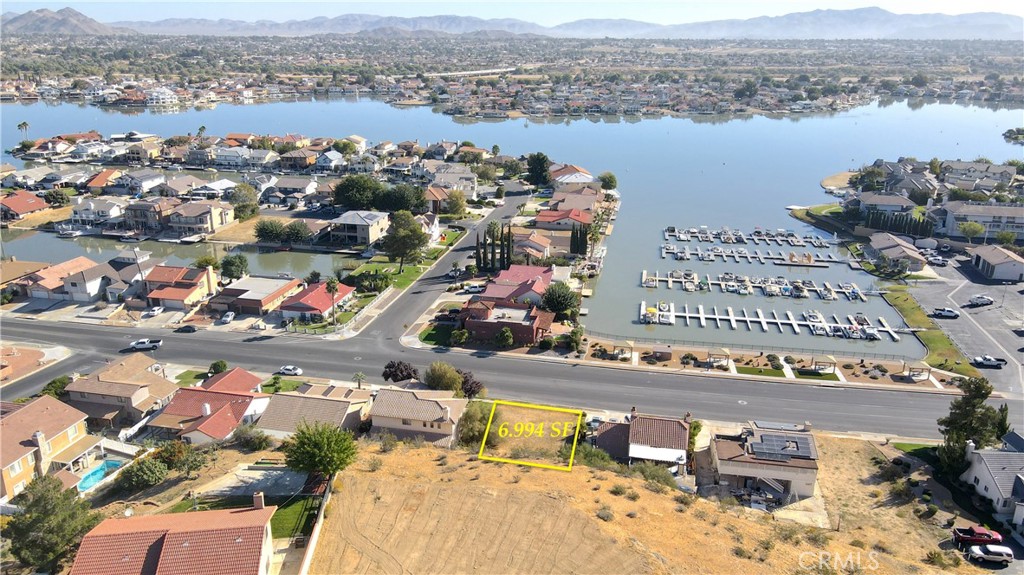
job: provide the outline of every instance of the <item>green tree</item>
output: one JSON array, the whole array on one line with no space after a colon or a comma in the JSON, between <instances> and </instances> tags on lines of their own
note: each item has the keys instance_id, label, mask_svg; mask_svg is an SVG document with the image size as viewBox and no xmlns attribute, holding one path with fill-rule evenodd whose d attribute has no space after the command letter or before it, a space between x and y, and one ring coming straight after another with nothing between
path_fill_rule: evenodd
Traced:
<instances>
[{"instance_id":1,"label":"green tree","mask_svg":"<svg viewBox=\"0 0 1024 575\"><path fill-rule=\"evenodd\" d=\"M959 231L964 237L968 239L969 243L973 243L973 238L980 236L985 232L985 226L978 222L968 221L966 222L961 222L958 226Z\"/></svg>"},{"instance_id":2,"label":"green tree","mask_svg":"<svg viewBox=\"0 0 1024 575\"><path fill-rule=\"evenodd\" d=\"M425 233L420 225L409 211L402 210L393 214L391 218L391 227L382 242L382 248L391 261L400 261L399 275L403 271L405 263L416 259L420 256L422 251L429 244L429 236Z\"/></svg>"},{"instance_id":3,"label":"green tree","mask_svg":"<svg viewBox=\"0 0 1024 575\"><path fill-rule=\"evenodd\" d=\"M215 256L209 255L199 256L193 263L191 267L201 269L208 267L211 267L215 270L220 270L221 266L220 262Z\"/></svg>"},{"instance_id":4,"label":"green tree","mask_svg":"<svg viewBox=\"0 0 1024 575\"><path fill-rule=\"evenodd\" d=\"M451 190L445 203L445 213L451 215L460 217L464 215L467 207L467 203L463 192L456 190Z\"/></svg>"},{"instance_id":5,"label":"green tree","mask_svg":"<svg viewBox=\"0 0 1024 575\"><path fill-rule=\"evenodd\" d=\"M312 232L306 223L300 220L294 220L285 226L284 231L284 241L291 243L303 243L308 242L312 235Z\"/></svg>"},{"instance_id":6,"label":"green tree","mask_svg":"<svg viewBox=\"0 0 1024 575\"><path fill-rule=\"evenodd\" d=\"M123 469L117 479L117 485L121 490L133 493L158 484L166 479L168 472L167 465L153 457L143 457L136 460Z\"/></svg>"},{"instance_id":7,"label":"green tree","mask_svg":"<svg viewBox=\"0 0 1024 575\"><path fill-rule=\"evenodd\" d=\"M929 172L936 176L938 176L941 172L941 161L937 158L932 158L929 162Z\"/></svg>"},{"instance_id":8,"label":"green tree","mask_svg":"<svg viewBox=\"0 0 1024 575\"><path fill-rule=\"evenodd\" d=\"M202 139L206 133L207 129L205 125L202 125L197 129L196 136L198 139Z\"/></svg>"},{"instance_id":9,"label":"green tree","mask_svg":"<svg viewBox=\"0 0 1024 575\"><path fill-rule=\"evenodd\" d=\"M578 293L577 293L565 283L557 282L549 285L545 290L542 296L541 303L541 307L546 310L555 313L556 320L560 321L566 319L575 319L579 311L580 303L580 298Z\"/></svg>"},{"instance_id":10,"label":"green tree","mask_svg":"<svg viewBox=\"0 0 1024 575\"><path fill-rule=\"evenodd\" d=\"M357 383L357 388L362 390L362 385L366 380L367 378L365 374L361 372L356 372L352 377L352 381Z\"/></svg>"},{"instance_id":11,"label":"green tree","mask_svg":"<svg viewBox=\"0 0 1024 575\"><path fill-rule=\"evenodd\" d=\"M548 170L551 162L545 154L538 152L529 155L527 158L527 181L532 184L538 186L547 186L550 182L550 174Z\"/></svg>"},{"instance_id":12,"label":"green tree","mask_svg":"<svg viewBox=\"0 0 1024 575\"><path fill-rule=\"evenodd\" d=\"M1016 239L1016 233L1008 230L1000 231L995 234L996 242L1000 244L1005 246L1009 246L1013 245Z\"/></svg>"},{"instance_id":13,"label":"green tree","mask_svg":"<svg viewBox=\"0 0 1024 575\"><path fill-rule=\"evenodd\" d=\"M43 475L33 480L13 501L22 508L22 512L14 515L4 530L4 536L10 543L10 550L21 563L41 570L56 571L59 564L80 542L82 537L102 520L102 515L91 511L89 500L79 498L76 489L65 489L61 481L52 475Z\"/></svg>"},{"instance_id":14,"label":"green tree","mask_svg":"<svg viewBox=\"0 0 1024 575\"><path fill-rule=\"evenodd\" d=\"M322 278L322 273L316 270L312 270L303 280L307 285L315 284L320 282Z\"/></svg>"},{"instance_id":15,"label":"green tree","mask_svg":"<svg viewBox=\"0 0 1024 575\"><path fill-rule=\"evenodd\" d=\"M216 360L210 364L208 372L213 375L219 374L224 372L228 370L228 365L226 361L222 360Z\"/></svg>"},{"instance_id":16,"label":"green tree","mask_svg":"<svg viewBox=\"0 0 1024 575\"><path fill-rule=\"evenodd\" d=\"M600 181L602 189L605 190L612 190L617 188L617 179L615 175L611 172L604 172L598 176L598 180Z\"/></svg>"},{"instance_id":17,"label":"green tree","mask_svg":"<svg viewBox=\"0 0 1024 575\"><path fill-rule=\"evenodd\" d=\"M52 206L55 207L61 207L70 204L70 198L62 189L53 189L46 192L43 199Z\"/></svg>"},{"instance_id":18,"label":"green tree","mask_svg":"<svg viewBox=\"0 0 1024 575\"><path fill-rule=\"evenodd\" d=\"M514 335L509 327L503 327L495 336L495 345L500 348L511 348L514 344Z\"/></svg>"},{"instance_id":19,"label":"green tree","mask_svg":"<svg viewBox=\"0 0 1024 575\"><path fill-rule=\"evenodd\" d=\"M523 164L517 160L511 159L501 164L501 168L505 177L508 178L514 178L523 173Z\"/></svg>"},{"instance_id":20,"label":"green tree","mask_svg":"<svg viewBox=\"0 0 1024 575\"><path fill-rule=\"evenodd\" d=\"M437 390L446 390L456 392L456 395L461 395L462 376L456 368L448 363L440 361L436 361L431 363L424 374L424 382L429 388Z\"/></svg>"},{"instance_id":21,"label":"green tree","mask_svg":"<svg viewBox=\"0 0 1024 575\"><path fill-rule=\"evenodd\" d=\"M221 261L222 275L228 278L235 279L239 279L248 273L249 267L248 260L245 255L241 254L226 255Z\"/></svg>"},{"instance_id":22,"label":"green tree","mask_svg":"<svg viewBox=\"0 0 1024 575\"><path fill-rule=\"evenodd\" d=\"M492 156L498 156L500 153L500 147L498 144L494 144L493 146L492 144L491 152Z\"/></svg>"},{"instance_id":23,"label":"green tree","mask_svg":"<svg viewBox=\"0 0 1024 575\"><path fill-rule=\"evenodd\" d=\"M996 440L996 428L999 417L997 410L986 402L994 389L986 378L968 378L959 384L962 394L951 402L948 415L937 420L943 437L955 435L965 440L972 440L979 449L994 444Z\"/></svg>"},{"instance_id":24,"label":"green tree","mask_svg":"<svg viewBox=\"0 0 1024 575\"><path fill-rule=\"evenodd\" d=\"M336 296L339 291L339 287L340 283L337 279L332 277L327 280L325 285L325 289L331 298L332 303L334 301ZM331 313L332 323L335 326L337 322L337 308L332 307Z\"/></svg>"},{"instance_id":25,"label":"green tree","mask_svg":"<svg viewBox=\"0 0 1024 575\"><path fill-rule=\"evenodd\" d=\"M332 144L332 148L346 157L351 156L358 152L357 146L351 141L342 139L336 141Z\"/></svg>"},{"instance_id":26,"label":"green tree","mask_svg":"<svg viewBox=\"0 0 1024 575\"><path fill-rule=\"evenodd\" d=\"M259 206L259 197L256 191L251 185L242 183L237 185L227 196L227 200L234 208L234 215L237 220L244 221L250 219L258 214Z\"/></svg>"},{"instance_id":27,"label":"green tree","mask_svg":"<svg viewBox=\"0 0 1024 575\"><path fill-rule=\"evenodd\" d=\"M29 122L23 121L17 125L17 129L23 133L23 139L28 141L28 130L30 126Z\"/></svg>"},{"instance_id":28,"label":"green tree","mask_svg":"<svg viewBox=\"0 0 1024 575\"><path fill-rule=\"evenodd\" d=\"M997 411L997 418L995 424L995 438L1000 439L1013 430L1013 428L1009 420L1009 409L1007 403L1002 403Z\"/></svg>"},{"instance_id":29,"label":"green tree","mask_svg":"<svg viewBox=\"0 0 1024 575\"><path fill-rule=\"evenodd\" d=\"M274 243L283 241L286 236L286 226L280 219L261 219L254 225L254 233L258 242Z\"/></svg>"},{"instance_id":30,"label":"green tree","mask_svg":"<svg viewBox=\"0 0 1024 575\"><path fill-rule=\"evenodd\" d=\"M480 401L470 401L459 421L458 431L460 444L478 449L484 437L488 422L491 417L492 404ZM499 445L500 439L497 433L487 433L487 447L493 448ZM491 426L496 430L501 420L499 411L495 411Z\"/></svg>"},{"instance_id":31,"label":"green tree","mask_svg":"<svg viewBox=\"0 0 1024 575\"><path fill-rule=\"evenodd\" d=\"M449 337L449 343L454 346L460 346L466 343L469 338L469 334L468 330L462 329L457 329L452 331Z\"/></svg>"},{"instance_id":32,"label":"green tree","mask_svg":"<svg viewBox=\"0 0 1024 575\"><path fill-rule=\"evenodd\" d=\"M56 378L47 383L42 389L41 394L50 396L58 399L66 393L66 387L74 380L69 376L65 375Z\"/></svg>"},{"instance_id":33,"label":"green tree","mask_svg":"<svg viewBox=\"0 0 1024 575\"><path fill-rule=\"evenodd\" d=\"M939 466L942 472L951 478L959 477L966 469L968 465L966 458L966 441L961 433L949 433L945 435L943 443L938 446L937 451L939 462Z\"/></svg>"},{"instance_id":34,"label":"green tree","mask_svg":"<svg viewBox=\"0 0 1024 575\"><path fill-rule=\"evenodd\" d=\"M372 209L376 203L378 198L385 190L385 185L369 175L360 174L347 176L340 181L334 189L335 203L351 209L362 210Z\"/></svg>"},{"instance_id":35,"label":"green tree","mask_svg":"<svg viewBox=\"0 0 1024 575\"><path fill-rule=\"evenodd\" d=\"M321 473L329 476L345 469L356 459L357 447L352 433L328 422L315 422L310 424L302 420L293 436L281 446L285 454L286 465L290 468L311 473Z\"/></svg>"},{"instance_id":36,"label":"green tree","mask_svg":"<svg viewBox=\"0 0 1024 575\"><path fill-rule=\"evenodd\" d=\"M396 383L402 381L419 378L419 374L417 369L407 362L395 360L391 360L386 365L381 377L386 381L391 381Z\"/></svg>"},{"instance_id":37,"label":"green tree","mask_svg":"<svg viewBox=\"0 0 1024 575\"><path fill-rule=\"evenodd\" d=\"M376 199L374 205L375 209L390 212L395 212L403 210L421 212L426 210L427 204L423 189L418 187L407 184L398 184L383 191Z\"/></svg>"}]
</instances>

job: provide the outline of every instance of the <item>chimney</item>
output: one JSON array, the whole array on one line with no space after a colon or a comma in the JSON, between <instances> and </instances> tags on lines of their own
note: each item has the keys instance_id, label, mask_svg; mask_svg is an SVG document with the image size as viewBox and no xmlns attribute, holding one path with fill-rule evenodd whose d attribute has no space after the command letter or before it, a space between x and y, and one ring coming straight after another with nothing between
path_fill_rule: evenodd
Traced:
<instances>
[{"instance_id":1,"label":"chimney","mask_svg":"<svg viewBox=\"0 0 1024 575\"><path fill-rule=\"evenodd\" d=\"M261 491L257 491L253 493L253 508L258 510L265 508L265 504L264 493Z\"/></svg>"},{"instance_id":2,"label":"chimney","mask_svg":"<svg viewBox=\"0 0 1024 575\"><path fill-rule=\"evenodd\" d=\"M33 435L33 441L43 455L47 455L46 444L46 439L45 434L41 431L36 431Z\"/></svg>"},{"instance_id":3,"label":"chimney","mask_svg":"<svg viewBox=\"0 0 1024 575\"><path fill-rule=\"evenodd\" d=\"M210 416L211 414L211 408L209 403L203 403L202 406L202 412L203 416Z\"/></svg>"},{"instance_id":4,"label":"chimney","mask_svg":"<svg viewBox=\"0 0 1024 575\"><path fill-rule=\"evenodd\" d=\"M976 451L976 446L972 439L966 442L965 458L969 461L972 454Z\"/></svg>"},{"instance_id":5,"label":"chimney","mask_svg":"<svg viewBox=\"0 0 1024 575\"><path fill-rule=\"evenodd\" d=\"M631 421L636 418L637 414L637 410L635 406L633 406L630 412L629 421Z\"/></svg>"},{"instance_id":6,"label":"chimney","mask_svg":"<svg viewBox=\"0 0 1024 575\"><path fill-rule=\"evenodd\" d=\"M446 422L451 420L451 413L450 406L446 405L444 407L445 420Z\"/></svg>"}]
</instances>

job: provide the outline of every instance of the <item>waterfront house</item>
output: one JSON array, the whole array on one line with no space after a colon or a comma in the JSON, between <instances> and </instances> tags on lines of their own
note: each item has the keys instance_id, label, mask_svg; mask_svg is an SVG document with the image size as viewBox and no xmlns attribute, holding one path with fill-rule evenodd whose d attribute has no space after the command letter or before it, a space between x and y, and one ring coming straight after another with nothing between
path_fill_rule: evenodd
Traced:
<instances>
[{"instance_id":1,"label":"waterfront house","mask_svg":"<svg viewBox=\"0 0 1024 575\"><path fill-rule=\"evenodd\" d=\"M437 214L446 212L450 190L438 185L428 185L424 193L429 212Z\"/></svg>"},{"instance_id":2,"label":"waterfront house","mask_svg":"<svg viewBox=\"0 0 1024 575\"><path fill-rule=\"evenodd\" d=\"M104 169L90 179L86 184L86 190L93 195L99 195L103 193L108 186L112 186L115 182L124 172L117 169Z\"/></svg>"},{"instance_id":3,"label":"waterfront house","mask_svg":"<svg viewBox=\"0 0 1024 575\"><path fill-rule=\"evenodd\" d=\"M608 453L611 457L628 465L641 461L649 461L667 466L673 474L685 474L689 437L689 421L685 419L638 414L634 408L626 422L603 422L595 432L593 440L595 445Z\"/></svg>"},{"instance_id":4,"label":"waterfront house","mask_svg":"<svg viewBox=\"0 0 1024 575\"><path fill-rule=\"evenodd\" d=\"M145 279L146 298L148 306L160 306L165 308L182 310L191 308L217 293L218 289L218 279L217 272L211 268L191 268L159 265L150 270Z\"/></svg>"},{"instance_id":5,"label":"waterfront house","mask_svg":"<svg viewBox=\"0 0 1024 575\"><path fill-rule=\"evenodd\" d=\"M858 206L861 214L866 214L870 211L878 211L892 214L909 212L915 209L916 204L904 196L896 194L882 194L871 192L864 192L858 197L852 199L848 205L853 205Z\"/></svg>"},{"instance_id":6,"label":"waterfront house","mask_svg":"<svg viewBox=\"0 0 1024 575\"><path fill-rule=\"evenodd\" d=\"M214 163L216 152L215 148L199 147L194 146L189 148L185 156L185 162L187 165L204 167Z\"/></svg>"},{"instance_id":7,"label":"waterfront house","mask_svg":"<svg viewBox=\"0 0 1024 575\"><path fill-rule=\"evenodd\" d=\"M890 233L884 232L878 232L871 235L869 243L864 246L866 256L874 260L885 263L891 267L898 268L911 272L923 269L927 262L913 244Z\"/></svg>"},{"instance_id":8,"label":"waterfront house","mask_svg":"<svg viewBox=\"0 0 1024 575\"><path fill-rule=\"evenodd\" d=\"M528 303L535 305L540 303L543 293L552 282L555 268L550 267L521 265L513 264L508 269L500 271L496 277L486 285L485 290L476 297L481 301Z\"/></svg>"},{"instance_id":9,"label":"waterfront house","mask_svg":"<svg viewBox=\"0 0 1024 575\"><path fill-rule=\"evenodd\" d=\"M993 245L985 245L969 250L972 265L985 277L990 280L1013 282L1024 282L1024 258L1017 254L1001 246Z\"/></svg>"},{"instance_id":10,"label":"waterfront house","mask_svg":"<svg viewBox=\"0 0 1024 575\"><path fill-rule=\"evenodd\" d=\"M382 141L373 147L370 151L370 153L379 158L383 158L389 155L393 152L397 150L397 146L392 141Z\"/></svg>"},{"instance_id":11,"label":"waterfront house","mask_svg":"<svg viewBox=\"0 0 1024 575\"><path fill-rule=\"evenodd\" d=\"M371 245L386 235L390 224L389 215L383 212L356 210L351 210L330 221L332 226L330 233L331 242L345 244Z\"/></svg>"},{"instance_id":12,"label":"waterfront house","mask_svg":"<svg viewBox=\"0 0 1024 575\"><path fill-rule=\"evenodd\" d=\"M590 183L596 181L596 178L590 174L587 170L581 167L569 164L564 165L554 164L549 169L549 174L551 182L555 189L565 185L571 184Z\"/></svg>"},{"instance_id":13,"label":"waterfront house","mask_svg":"<svg viewBox=\"0 0 1024 575\"><path fill-rule=\"evenodd\" d=\"M296 432L300 424L326 423L355 433L363 420L368 416L372 400L371 391L347 387L305 383L292 392L278 393L271 396L268 406L256 425L269 435L278 439L286 439Z\"/></svg>"},{"instance_id":14,"label":"waterfront house","mask_svg":"<svg viewBox=\"0 0 1024 575\"><path fill-rule=\"evenodd\" d=\"M551 327L554 320L554 313L543 311L531 304L477 300L466 302L458 316L459 327L468 331L472 340L486 342L494 342L496 335L506 327L512 332L514 345L532 345L551 333Z\"/></svg>"},{"instance_id":15,"label":"waterfront house","mask_svg":"<svg viewBox=\"0 0 1024 575\"><path fill-rule=\"evenodd\" d=\"M207 199L205 200L220 199L229 195L235 188L239 184L226 178L222 178L215 181L205 182L198 186L194 187L188 195L191 200L198 200Z\"/></svg>"},{"instance_id":16,"label":"waterfront house","mask_svg":"<svg viewBox=\"0 0 1024 575\"><path fill-rule=\"evenodd\" d=\"M269 174L262 174L244 179L244 182L252 186L260 197L261 197L274 186L275 186L278 180L277 176Z\"/></svg>"},{"instance_id":17,"label":"waterfront house","mask_svg":"<svg viewBox=\"0 0 1024 575\"><path fill-rule=\"evenodd\" d=\"M98 264L82 255L64 262L46 267L30 274L27 278L29 296L33 298L67 300L72 298L64 289L64 278L71 275L93 267Z\"/></svg>"},{"instance_id":18,"label":"waterfront house","mask_svg":"<svg viewBox=\"0 0 1024 575\"><path fill-rule=\"evenodd\" d=\"M166 181L166 179L162 172L151 169L141 169L126 173L121 176L114 182L118 192L122 193L137 194L144 194Z\"/></svg>"},{"instance_id":19,"label":"waterfront house","mask_svg":"<svg viewBox=\"0 0 1024 575\"><path fill-rule=\"evenodd\" d=\"M332 295L327 290L327 282L318 282L307 286L284 301L280 306L282 317L286 319L295 319L305 322L320 322L332 316L335 311L351 298L354 292L354 287L342 284L338 284L336 293Z\"/></svg>"},{"instance_id":20,"label":"waterfront house","mask_svg":"<svg viewBox=\"0 0 1024 575\"><path fill-rule=\"evenodd\" d=\"M355 153L360 155L364 154L367 150L367 139L357 135L351 135L341 139L350 142L354 145L356 150Z\"/></svg>"},{"instance_id":21,"label":"waterfront house","mask_svg":"<svg viewBox=\"0 0 1024 575\"><path fill-rule=\"evenodd\" d=\"M36 476L52 475L61 481L65 488L74 488L82 478L75 474L89 468L101 451L101 438L86 433L86 414L48 395L42 395L28 403L20 406L4 403L0 412L0 492L0 503L6 503L23 491Z\"/></svg>"},{"instance_id":22,"label":"waterfront house","mask_svg":"<svg viewBox=\"0 0 1024 575\"><path fill-rule=\"evenodd\" d=\"M265 506L263 492L255 492L253 496L253 507L107 518L83 537L69 575L177 575L194 574L215 575L265 575L270 572L275 554L271 522L277 506Z\"/></svg>"},{"instance_id":23,"label":"waterfront house","mask_svg":"<svg viewBox=\"0 0 1024 575\"><path fill-rule=\"evenodd\" d=\"M391 175L400 176L407 176L411 174L412 170L419 161L418 157L412 156L396 158L383 169Z\"/></svg>"},{"instance_id":24,"label":"waterfront house","mask_svg":"<svg viewBox=\"0 0 1024 575\"><path fill-rule=\"evenodd\" d=\"M128 202L119 198L77 196L72 199L72 224L87 226L97 226L120 223Z\"/></svg>"},{"instance_id":25,"label":"waterfront house","mask_svg":"<svg viewBox=\"0 0 1024 575\"><path fill-rule=\"evenodd\" d=\"M576 209L568 210L545 210L538 213L535 217L535 226L540 229L555 230L566 230L570 229L575 225L590 225L593 220L593 214Z\"/></svg>"},{"instance_id":26,"label":"waterfront house","mask_svg":"<svg viewBox=\"0 0 1024 575\"><path fill-rule=\"evenodd\" d=\"M978 449L972 440L967 441L966 458L969 467L959 476L961 480L971 485L977 496L990 504L996 520L1008 525L1016 533L1024 536L1024 438L1017 431L1012 431L1001 438L1002 446L998 448Z\"/></svg>"},{"instance_id":27,"label":"waterfront house","mask_svg":"<svg viewBox=\"0 0 1024 575\"><path fill-rule=\"evenodd\" d=\"M151 252L135 250L124 250L108 261L69 275L63 278L64 290L71 300L81 302L94 302L102 298L108 301L115 301L124 297L144 279L151 269L161 262L150 259Z\"/></svg>"},{"instance_id":28,"label":"waterfront house","mask_svg":"<svg viewBox=\"0 0 1024 575\"><path fill-rule=\"evenodd\" d=\"M1016 169L1012 166L1001 165L979 162L945 161L940 164L940 177L947 186L969 191L977 191L992 192L999 183L1004 187L1008 186L1016 175Z\"/></svg>"},{"instance_id":29,"label":"waterfront house","mask_svg":"<svg viewBox=\"0 0 1024 575\"><path fill-rule=\"evenodd\" d=\"M595 187L589 187L592 185L569 184L554 193L548 203L549 209L559 211L576 210L584 212L592 213L600 201L602 201L604 195L599 186Z\"/></svg>"},{"instance_id":30,"label":"waterfront house","mask_svg":"<svg viewBox=\"0 0 1024 575\"><path fill-rule=\"evenodd\" d=\"M41 182L52 170L49 166L38 167L20 170L8 173L0 182L0 186L4 188L22 188L34 185Z\"/></svg>"},{"instance_id":31,"label":"waterfront house","mask_svg":"<svg viewBox=\"0 0 1024 575\"><path fill-rule=\"evenodd\" d=\"M191 202L177 206L169 214L168 227L180 237L202 234L211 234L235 222L234 207L229 203L212 200Z\"/></svg>"},{"instance_id":32,"label":"waterfront house","mask_svg":"<svg viewBox=\"0 0 1024 575\"><path fill-rule=\"evenodd\" d=\"M95 428L126 427L133 425L167 404L179 388L176 384L161 375L162 369L155 359L144 353L133 353L102 366L92 373L76 379L67 386L64 401L87 415L87 424Z\"/></svg>"},{"instance_id":33,"label":"waterfront house","mask_svg":"<svg viewBox=\"0 0 1024 575\"><path fill-rule=\"evenodd\" d=\"M30 214L49 209L50 207L43 198L37 196L33 193L23 190L16 190L0 199L0 217L4 220L19 220Z\"/></svg>"},{"instance_id":34,"label":"waterfront house","mask_svg":"<svg viewBox=\"0 0 1024 575\"><path fill-rule=\"evenodd\" d=\"M458 422L468 403L467 399L456 399L452 391L432 390L412 390L389 388L379 389L374 399L369 413L372 422L371 433L390 432L400 439L410 439L421 435L425 441L439 447L450 447L454 441Z\"/></svg>"},{"instance_id":35,"label":"waterfront house","mask_svg":"<svg viewBox=\"0 0 1024 575\"><path fill-rule=\"evenodd\" d=\"M954 237L963 237L959 228L960 224L966 222L975 222L981 224L986 230L981 240L993 237L1000 231L1009 231L1015 233L1017 241L1024 239L1024 204L1018 203L991 203L960 201L948 201L943 204L933 207L926 212L926 216L935 223L935 233Z\"/></svg>"},{"instance_id":36,"label":"waterfront house","mask_svg":"<svg viewBox=\"0 0 1024 575\"><path fill-rule=\"evenodd\" d=\"M82 162L86 162L98 159L102 157L104 152L110 148L107 144L100 141L78 141L69 153L69 158L75 161Z\"/></svg>"},{"instance_id":37,"label":"waterfront house","mask_svg":"<svg viewBox=\"0 0 1024 575\"><path fill-rule=\"evenodd\" d=\"M181 388L158 415L148 422L147 426L158 437L169 440L177 439L196 445L201 445L229 439L239 426L252 423L258 419L266 409L270 395L246 391L231 391L224 389L216 390L202 387Z\"/></svg>"},{"instance_id":38,"label":"waterfront house","mask_svg":"<svg viewBox=\"0 0 1024 575\"><path fill-rule=\"evenodd\" d=\"M343 170L346 164L344 156L339 152L335 150L329 149L318 156L315 163L316 171L321 172L339 172Z\"/></svg>"},{"instance_id":39,"label":"waterfront house","mask_svg":"<svg viewBox=\"0 0 1024 575\"><path fill-rule=\"evenodd\" d=\"M93 170L70 165L65 165L51 170L40 182L46 190L62 188L76 188L88 182L94 174Z\"/></svg>"},{"instance_id":40,"label":"waterfront house","mask_svg":"<svg viewBox=\"0 0 1024 575\"><path fill-rule=\"evenodd\" d=\"M797 499L813 497L818 469L815 441L808 423L803 425L756 421L747 423L738 435L714 435L710 445L717 484L734 489L759 489L772 494L783 502L790 496Z\"/></svg>"},{"instance_id":41,"label":"waterfront house","mask_svg":"<svg viewBox=\"0 0 1024 575\"><path fill-rule=\"evenodd\" d=\"M152 233L160 232L168 224L172 211L181 205L181 201L175 198L159 197L130 204L125 208L124 217L126 229Z\"/></svg>"},{"instance_id":42,"label":"waterfront house","mask_svg":"<svg viewBox=\"0 0 1024 575\"><path fill-rule=\"evenodd\" d=\"M885 185L885 190L890 193L894 193L908 197L912 193L923 193L930 197L935 197L937 193L940 189L940 185L930 173L903 173L886 180Z\"/></svg>"},{"instance_id":43,"label":"waterfront house","mask_svg":"<svg viewBox=\"0 0 1024 575\"><path fill-rule=\"evenodd\" d=\"M221 293L209 301L211 308L220 311L232 311L239 314L264 315L269 312L277 310L286 299L302 289L302 282L296 278L261 276L253 275L236 280L222 289Z\"/></svg>"},{"instance_id":44,"label":"waterfront house","mask_svg":"<svg viewBox=\"0 0 1024 575\"><path fill-rule=\"evenodd\" d=\"M351 160L348 164L347 170L352 173L363 174L374 174L378 172L382 169L382 165L379 159L369 154L365 154Z\"/></svg>"},{"instance_id":45,"label":"waterfront house","mask_svg":"<svg viewBox=\"0 0 1024 575\"><path fill-rule=\"evenodd\" d=\"M260 169L264 171L279 168L281 156L275 150L269 150L255 149L250 151L248 163L250 167Z\"/></svg>"},{"instance_id":46,"label":"waterfront house","mask_svg":"<svg viewBox=\"0 0 1024 575\"><path fill-rule=\"evenodd\" d=\"M125 160L130 164L134 164L145 165L158 158L162 149L161 144L154 142L142 142L133 144L128 147L125 156Z\"/></svg>"},{"instance_id":47,"label":"waterfront house","mask_svg":"<svg viewBox=\"0 0 1024 575\"><path fill-rule=\"evenodd\" d=\"M435 144L429 145L424 152L424 157L443 161L453 156L458 148L458 144L455 142L442 141Z\"/></svg>"},{"instance_id":48,"label":"waterfront house","mask_svg":"<svg viewBox=\"0 0 1024 575\"><path fill-rule=\"evenodd\" d=\"M249 158L252 151L248 148L237 146L235 147L219 147L214 150L214 155L213 162L215 166L231 169L241 169L249 166Z\"/></svg>"},{"instance_id":49,"label":"waterfront house","mask_svg":"<svg viewBox=\"0 0 1024 575\"><path fill-rule=\"evenodd\" d=\"M305 149L298 149L280 155L280 165L282 170L297 171L305 171L315 166L319 155L316 151Z\"/></svg>"},{"instance_id":50,"label":"waterfront house","mask_svg":"<svg viewBox=\"0 0 1024 575\"><path fill-rule=\"evenodd\" d=\"M183 197L191 195L193 190L206 184L206 181L191 175L183 175L172 178L161 184L153 188L152 193L166 197Z\"/></svg>"},{"instance_id":51,"label":"waterfront house","mask_svg":"<svg viewBox=\"0 0 1024 575\"><path fill-rule=\"evenodd\" d=\"M550 257L551 253L551 240L536 231L532 231L527 234L513 234L513 255L522 255L538 259Z\"/></svg>"}]
</instances>

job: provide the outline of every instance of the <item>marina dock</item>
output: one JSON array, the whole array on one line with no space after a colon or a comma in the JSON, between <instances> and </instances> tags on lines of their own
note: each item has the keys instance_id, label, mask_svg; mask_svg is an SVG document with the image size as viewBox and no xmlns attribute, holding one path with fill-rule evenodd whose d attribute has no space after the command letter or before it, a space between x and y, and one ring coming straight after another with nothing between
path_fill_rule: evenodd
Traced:
<instances>
[{"instance_id":1,"label":"marina dock","mask_svg":"<svg viewBox=\"0 0 1024 575\"><path fill-rule=\"evenodd\" d=\"M674 270L663 277L658 270L651 275L646 269L641 272L641 287L657 288L663 285L669 289L678 289L689 292L716 291L741 295L752 295L757 293L769 297L779 296L784 297L804 298L814 294L824 301L831 301L843 297L850 301L867 302L867 294L854 283L843 283L834 288L829 282L825 282L820 286L812 280L795 280L791 282L782 277L770 278L739 276L732 274L721 274L715 279L706 273L702 278L690 270L683 271ZM881 295L882 292L871 292L872 295Z\"/></svg>"},{"instance_id":2,"label":"marina dock","mask_svg":"<svg viewBox=\"0 0 1024 575\"><path fill-rule=\"evenodd\" d=\"M703 249L699 246L693 248L666 243L660 247L660 254L662 259L672 258L677 260L688 261L695 259L702 261L710 261L721 260L726 262L770 264L788 266L819 267L825 268L832 264L849 262L838 258L833 253L807 252L797 253L793 251L788 252L767 250L763 253L759 249L749 250L745 248L723 248L719 246L715 246L709 249Z\"/></svg>"}]
</instances>

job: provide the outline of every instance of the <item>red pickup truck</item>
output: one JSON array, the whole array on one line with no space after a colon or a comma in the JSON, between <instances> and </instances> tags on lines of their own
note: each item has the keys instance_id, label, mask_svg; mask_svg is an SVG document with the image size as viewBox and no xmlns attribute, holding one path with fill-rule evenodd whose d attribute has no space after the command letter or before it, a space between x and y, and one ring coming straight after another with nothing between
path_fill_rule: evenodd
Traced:
<instances>
[{"instance_id":1,"label":"red pickup truck","mask_svg":"<svg viewBox=\"0 0 1024 575\"><path fill-rule=\"evenodd\" d=\"M997 544L1002 543L1002 536L998 533L987 529L979 525L975 525L967 528L953 528L952 533L954 541L959 545L974 545Z\"/></svg>"}]
</instances>

